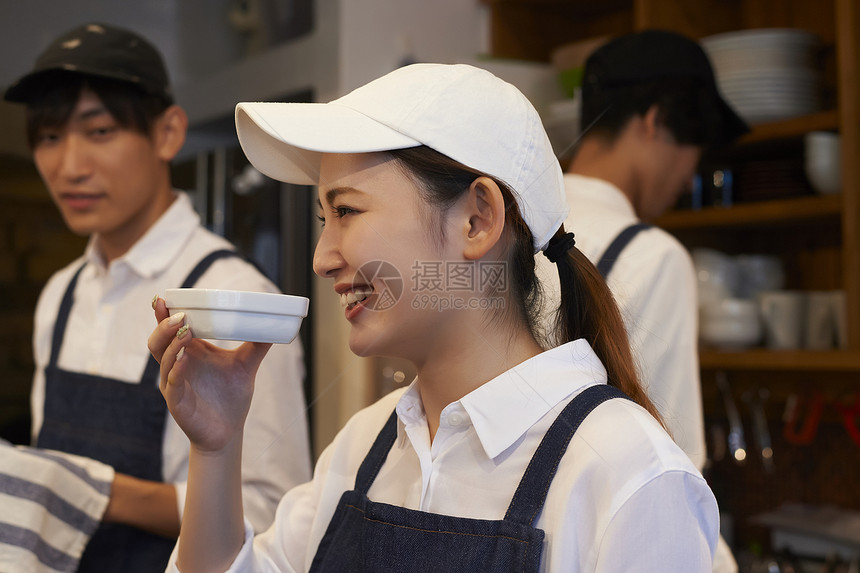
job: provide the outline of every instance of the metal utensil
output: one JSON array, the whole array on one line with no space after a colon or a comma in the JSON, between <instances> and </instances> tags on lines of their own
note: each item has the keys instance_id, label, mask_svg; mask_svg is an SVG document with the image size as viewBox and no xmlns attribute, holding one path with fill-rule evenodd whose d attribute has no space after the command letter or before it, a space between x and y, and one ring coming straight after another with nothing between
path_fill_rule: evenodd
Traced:
<instances>
[{"instance_id":1,"label":"metal utensil","mask_svg":"<svg viewBox=\"0 0 860 573\"><path fill-rule=\"evenodd\" d=\"M715 374L717 385L722 394L729 422L729 433L727 441L732 458L739 464L743 464L746 458L746 447L742 422L730 388L727 376L725 372L720 371Z\"/></svg>"},{"instance_id":2,"label":"metal utensil","mask_svg":"<svg viewBox=\"0 0 860 573\"><path fill-rule=\"evenodd\" d=\"M764 403L769 396L769 391L764 388L760 388L757 393L745 393L743 397L744 401L750 409L753 420L756 441L759 449L764 470L768 473L773 473L774 469L773 454L771 439L764 408Z\"/></svg>"},{"instance_id":3,"label":"metal utensil","mask_svg":"<svg viewBox=\"0 0 860 573\"><path fill-rule=\"evenodd\" d=\"M725 457L727 452L726 443L726 435L725 430L721 424L715 424L710 427L711 440L713 445L711 460L715 462L721 462Z\"/></svg>"}]
</instances>

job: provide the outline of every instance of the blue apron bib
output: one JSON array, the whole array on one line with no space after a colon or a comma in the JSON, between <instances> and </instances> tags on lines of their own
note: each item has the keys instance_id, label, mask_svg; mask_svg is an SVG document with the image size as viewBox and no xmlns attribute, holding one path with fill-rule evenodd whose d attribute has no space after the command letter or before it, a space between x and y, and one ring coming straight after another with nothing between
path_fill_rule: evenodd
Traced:
<instances>
[{"instance_id":1,"label":"blue apron bib","mask_svg":"<svg viewBox=\"0 0 860 573\"><path fill-rule=\"evenodd\" d=\"M74 297L75 286L85 263L77 271L70 282L63 297L54 328L50 361L45 371L46 381L44 419L37 441L38 447L71 453L98 460L111 466L118 472L151 481L162 481L162 449L167 410L165 402L156 383L159 375L159 365L151 355L139 383L133 384L109 378L62 370L57 363ZM133 527L114 523L102 523L90 540L79 563L78 573L147 573L164 570L176 540L149 533ZM183 283L182 288L191 287L216 259L240 256L233 250L217 250L202 259Z\"/></svg>"},{"instance_id":2,"label":"blue apron bib","mask_svg":"<svg viewBox=\"0 0 860 573\"><path fill-rule=\"evenodd\" d=\"M470 573L489 572L537 572L540 566L544 531L532 527L543 507L550 484L572 437L581 422L598 405L607 399L628 397L616 388L603 384L587 388L568 404L546 433L529 464L502 520L486 520L434 514L371 501L367 493L396 438L397 418L394 412L379 434L357 473L354 490L343 493L309 570L314 573L430 571L438 572L465 571Z\"/></svg>"}]
</instances>

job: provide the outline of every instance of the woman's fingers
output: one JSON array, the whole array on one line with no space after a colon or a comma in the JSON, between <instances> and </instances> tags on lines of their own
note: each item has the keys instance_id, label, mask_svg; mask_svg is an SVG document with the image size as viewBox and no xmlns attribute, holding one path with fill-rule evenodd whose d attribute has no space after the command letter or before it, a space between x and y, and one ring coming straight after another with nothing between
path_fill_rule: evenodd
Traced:
<instances>
[{"instance_id":1,"label":"woman's fingers","mask_svg":"<svg viewBox=\"0 0 860 573\"><path fill-rule=\"evenodd\" d=\"M152 346L152 341L155 337L158 349L163 348L159 356L155 357L159 361L161 374L160 379L160 386L163 392L165 387L181 379L183 369L181 363L187 350L187 346L192 342L193 337L189 328L184 323L184 317L174 314L162 321L150 337L150 350L154 352Z\"/></svg>"},{"instance_id":2,"label":"woman's fingers","mask_svg":"<svg viewBox=\"0 0 860 573\"><path fill-rule=\"evenodd\" d=\"M168 316L168 311L162 298L154 299L153 306L158 324L149 337L147 345L154 358L161 364L168 346L176 336L177 332L185 326L185 317L184 313L177 313Z\"/></svg>"},{"instance_id":3,"label":"woman's fingers","mask_svg":"<svg viewBox=\"0 0 860 573\"><path fill-rule=\"evenodd\" d=\"M169 406L173 409L184 400L186 389L185 378L190 375L187 370L191 360L184 360L186 352L190 352L188 346L192 339L190 332L186 332L182 339L176 338L168 346L164 354L161 366L160 389Z\"/></svg>"},{"instance_id":4,"label":"woman's fingers","mask_svg":"<svg viewBox=\"0 0 860 573\"><path fill-rule=\"evenodd\" d=\"M155 312L156 320L159 322L165 318L169 315L169 310L167 309L165 300L157 295L152 299L152 307Z\"/></svg>"}]
</instances>

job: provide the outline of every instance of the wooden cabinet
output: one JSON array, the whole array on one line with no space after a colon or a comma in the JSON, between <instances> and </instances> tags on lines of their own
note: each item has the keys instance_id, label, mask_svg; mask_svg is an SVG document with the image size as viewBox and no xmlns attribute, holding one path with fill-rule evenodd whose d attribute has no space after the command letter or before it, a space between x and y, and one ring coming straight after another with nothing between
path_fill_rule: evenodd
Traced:
<instances>
[{"instance_id":1,"label":"wooden cabinet","mask_svg":"<svg viewBox=\"0 0 860 573\"><path fill-rule=\"evenodd\" d=\"M494 56L547 61L553 49L563 44L600 35L614 35L645 28L673 29L696 39L724 31L768 27L789 27L809 29L820 37L823 45L821 66L832 106L821 113L775 123L758 125L739 143L738 148L767 148L769 144L800 139L807 132L817 130L839 131L842 136L843 192L836 196L811 196L740 204L732 207L670 212L657 222L691 247L701 244L732 249L725 236L747 239L764 229L773 239L767 250L775 251L797 267L791 287L845 289L849 348L844 352L818 353L799 352L772 357L760 350L745 356L710 352L703 355L703 367L732 369L752 367L778 369L841 368L860 371L860 161L860 93L855 89L860 73L860 6L852 0L699 0L692 2L681 0L486 0L491 12L491 43ZM808 233L810 241L798 241L796 233ZM817 277L811 283L803 277ZM779 247L780 232L785 239Z\"/></svg>"},{"instance_id":2,"label":"wooden cabinet","mask_svg":"<svg viewBox=\"0 0 860 573\"><path fill-rule=\"evenodd\" d=\"M733 518L736 552L767 541L767 532L750 525L748 517L788 501L836 505L860 510L860 449L850 438L835 407L825 407L816 441L803 445L789 439L785 415L794 398L819 393L833 406L860 395L860 134L860 3L850 0L485 0L491 14L492 51L494 56L549 61L552 50L564 44L603 35L616 35L647 28L671 29L697 39L717 33L744 29L781 27L802 28L818 34L823 45L819 64L829 98L824 112L759 126L726 152L729 161L743 162L746 155L786 154L801 158L803 136L810 131L838 131L842 137L842 193L835 195L780 196L779 188L766 200L735 202L732 206L670 211L656 222L690 247L707 246L730 253L761 252L778 255L786 266L787 289L842 289L846 293L847 349L827 351L773 351L761 348L744 351L701 350L702 382L710 456L715 426L727 429L726 410L715 379L725 373L744 415L750 444L753 425L741 399L763 388L769 393L767 415L774 442L775 473L770 474L751 456L744 467L726 460L712 465L706 472L723 509Z\"/></svg>"}]
</instances>

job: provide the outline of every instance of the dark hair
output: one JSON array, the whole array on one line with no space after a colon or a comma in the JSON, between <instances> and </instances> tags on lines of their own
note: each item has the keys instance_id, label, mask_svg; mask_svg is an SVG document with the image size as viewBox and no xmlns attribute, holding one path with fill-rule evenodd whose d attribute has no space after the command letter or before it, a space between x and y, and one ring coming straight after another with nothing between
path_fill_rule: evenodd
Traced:
<instances>
[{"instance_id":1,"label":"dark hair","mask_svg":"<svg viewBox=\"0 0 860 573\"><path fill-rule=\"evenodd\" d=\"M645 115L653 105L658 107L657 121L671 132L677 143L710 147L720 145L722 134L722 117L718 100L702 81L692 78L669 78L608 89L588 89L583 94L580 125L585 135L594 134L614 141L632 117Z\"/></svg>"},{"instance_id":2,"label":"dark hair","mask_svg":"<svg viewBox=\"0 0 860 573\"><path fill-rule=\"evenodd\" d=\"M555 345L582 338L587 340L607 369L609 383L623 391L662 423L661 417L639 382L623 322L612 293L593 264L574 246L557 264L561 282L561 304L558 310L554 331L546 342ZM514 190L491 176L501 189L505 200L505 238L509 243L509 260L510 297L515 304L506 306L509 310L507 318L521 323L540 341L538 322L540 306L540 285L536 275L532 233L520 214ZM467 167L425 146L387 151L417 183L423 200L438 210L437 224L448 210L477 177L487 175ZM556 234L564 234L563 225ZM444 241L444 233L436 237Z\"/></svg>"},{"instance_id":3,"label":"dark hair","mask_svg":"<svg viewBox=\"0 0 860 573\"><path fill-rule=\"evenodd\" d=\"M39 131L44 128L59 128L67 123L83 91L88 88L93 91L113 117L122 127L136 131L148 136L154 122L172 103L163 97L149 94L131 83L101 77L57 71L40 77L39 96L27 102L27 138L29 146L33 148L38 141Z\"/></svg>"}]
</instances>

